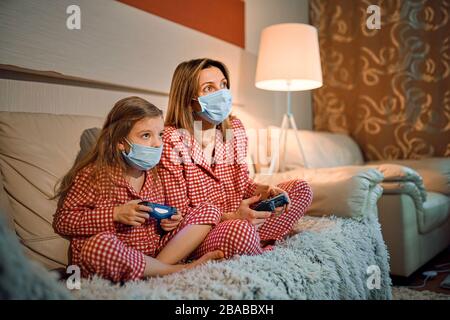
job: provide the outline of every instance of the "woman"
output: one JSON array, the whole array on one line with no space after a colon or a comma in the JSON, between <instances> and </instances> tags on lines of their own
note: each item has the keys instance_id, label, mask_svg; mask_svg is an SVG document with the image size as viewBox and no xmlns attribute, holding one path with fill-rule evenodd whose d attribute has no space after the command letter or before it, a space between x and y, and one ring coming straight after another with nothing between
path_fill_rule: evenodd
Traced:
<instances>
[{"instance_id":1,"label":"woman","mask_svg":"<svg viewBox=\"0 0 450 320\"><path fill-rule=\"evenodd\" d=\"M232 103L229 74L225 65L221 62L209 59L197 59L181 63L175 70L171 86L163 140L165 146L158 169L163 186L166 203L180 210L183 216L202 205L205 215L219 215L220 223L214 226L205 239L193 253L192 258L198 257L205 253L220 249L226 258L239 254L255 255L272 249L271 244L287 235L295 224L303 215L312 200L312 192L307 183L299 180L290 181L276 186L272 186L255 183L249 176L248 168L245 162L247 150L247 139L243 125L237 118L230 115ZM289 206L277 209L275 213L252 210L252 206L261 200L272 197L283 192L290 200ZM162 260L168 263L175 263L171 260Z\"/></svg>"}]
</instances>

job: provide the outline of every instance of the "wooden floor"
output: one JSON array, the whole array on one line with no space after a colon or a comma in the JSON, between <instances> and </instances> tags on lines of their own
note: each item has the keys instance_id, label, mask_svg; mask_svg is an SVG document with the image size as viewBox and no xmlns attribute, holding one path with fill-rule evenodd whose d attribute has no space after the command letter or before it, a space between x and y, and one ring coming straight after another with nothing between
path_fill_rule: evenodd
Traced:
<instances>
[{"instance_id":1,"label":"wooden floor","mask_svg":"<svg viewBox=\"0 0 450 320\"><path fill-rule=\"evenodd\" d=\"M425 271L437 270L450 270L450 247L449 247L429 262L414 273L408 278L392 276L393 285L404 286L414 286L423 284L425 277L421 274ZM418 288L414 289L419 291L426 290L450 295L450 289L445 289L440 287L440 284L447 275L450 275L450 272L439 272L437 276L433 279L427 281L426 285L422 288ZM444 264L447 263L449 264L440 268L436 268L436 265Z\"/></svg>"}]
</instances>

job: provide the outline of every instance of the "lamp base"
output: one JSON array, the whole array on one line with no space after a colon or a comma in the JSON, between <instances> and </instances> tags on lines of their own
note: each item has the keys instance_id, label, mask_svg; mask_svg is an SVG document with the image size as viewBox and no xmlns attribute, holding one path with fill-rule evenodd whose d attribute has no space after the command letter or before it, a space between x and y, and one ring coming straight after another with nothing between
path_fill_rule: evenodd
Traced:
<instances>
[{"instance_id":1,"label":"lamp base","mask_svg":"<svg viewBox=\"0 0 450 320\"><path fill-rule=\"evenodd\" d=\"M298 131L296 123L292 113L288 113L284 114L281 126L281 132L279 142L283 144L281 144L282 148L280 166L281 171L284 171L285 165L286 146L288 130L289 130L291 126L293 130L294 128L294 133L299 150L302 157L303 167L307 168L306 160L305 157L299 136L298 135ZM280 148L276 148L279 151L272 155L271 162L268 172L269 176L274 173L277 161L279 161L280 157L280 151L279 153Z\"/></svg>"}]
</instances>

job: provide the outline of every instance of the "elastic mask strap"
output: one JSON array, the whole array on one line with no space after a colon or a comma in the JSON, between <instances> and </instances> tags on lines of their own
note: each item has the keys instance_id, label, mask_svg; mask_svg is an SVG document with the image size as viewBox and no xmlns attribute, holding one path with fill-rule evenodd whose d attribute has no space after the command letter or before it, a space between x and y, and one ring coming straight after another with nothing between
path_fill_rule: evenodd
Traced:
<instances>
[{"instance_id":1,"label":"elastic mask strap","mask_svg":"<svg viewBox=\"0 0 450 320\"><path fill-rule=\"evenodd\" d=\"M124 138L124 139L129 145L131 149L132 147L132 142L131 144L127 138Z\"/></svg>"}]
</instances>

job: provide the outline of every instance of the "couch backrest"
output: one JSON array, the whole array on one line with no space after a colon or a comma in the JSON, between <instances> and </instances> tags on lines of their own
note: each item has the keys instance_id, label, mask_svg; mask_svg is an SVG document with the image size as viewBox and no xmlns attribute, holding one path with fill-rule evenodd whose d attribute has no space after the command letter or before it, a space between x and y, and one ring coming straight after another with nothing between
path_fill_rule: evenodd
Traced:
<instances>
[{"instance_id":1,"label":"couch backrest","mask_svg":"<svg viewBox=\"0 0 450 320\"><path fill-rule=\"evenodd\" d=\"M0 112L0 167L3 185L3 198L10 202L6 204L10 208L8 214L14 222L15 229L27 253L34 259L40 262L50 269L60 267L68 263L68 249L69 241L56 234L51 226L56 207L56 200L48 200L54 193L54 187L57 182L72 166L78 154L91 145L103 123L103 119L89 116L57 115L33 113L7 112Z\"/></svg>"},{"instance_id":2,"label":"couch backrest","mask_svg":"<svg viewBox=\"0 0 450 320\"><path fill-rule=\"evenodd\" d=\"M297 130L298 134L306 160L308 168L321 168L354 165L361 165L365 162L359 147L356 143L350 136L343 134L326 132L302 130ZM286 169L296 168L303 165L304 161L299 151L295 136L295 131L289 128L287 138L285 162ZM272 139L277 139L281 131L280 127L270 126L268 131L270 136L269 141L273 145ZM264 141L264 139L259 139L259 141ZM279 148L282 149L282 143Z\"/></svg>"},{"instance_id":3,"label":"couch backrest","mask_svg":"<svg viewBox=\"0 0 450 320\"><path fill-rule=\"evenodd\" d=\"M56 209L56 200L48 200L53 195L55 184L70 168L79 154L86 151L93 143L104 120L98 117L14 112L0 112L0 169L1 173L0 186L0 204L2 211L6 211L29 256L50 268L62 267L68 263L68 251L69 241L56 234L52 227L53 215ZM347 135L308 131L298 131L310 167L316 168L349 165L359 165L363 163L362 156L356 143ZM296 167L302 165L302 160L297 149L293 129L288 132L287 166ZM270 127L269 139L274 136L272 130L277 130L277 127Z\"/></svg>"}]
</instances>

